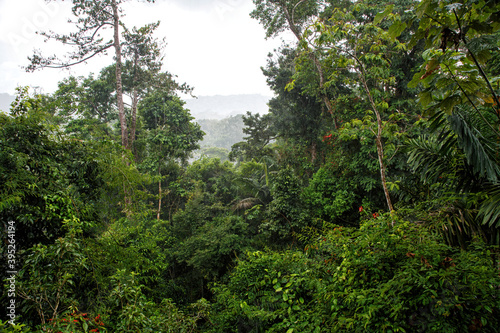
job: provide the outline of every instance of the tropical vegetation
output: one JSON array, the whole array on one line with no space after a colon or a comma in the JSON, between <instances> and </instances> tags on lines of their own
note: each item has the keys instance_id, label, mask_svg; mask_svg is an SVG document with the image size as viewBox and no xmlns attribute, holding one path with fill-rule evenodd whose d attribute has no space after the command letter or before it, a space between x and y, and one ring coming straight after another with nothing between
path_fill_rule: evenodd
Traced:
<instances>
[{"instance_id":1,"label":"tropical vegetation","mask_svg":"<svg viewBox=\"0 0 500 333\"><path fill-rule=\"evenodd\" d=\"M63 60L35 53L26 69L73 66L110 49L115 51L114 62L95 75L65 78L54 93L39 95L21 87L10 109L0 115L0 212L2 248L1 332L500 332L500 4L493 0L420 0L381 1L253 0L255 6L250 15L261 23L269 39L288 31L295 39L272 53L262 71L275 95L269 102L269 113L243 115L243 140L226 149L192 157L204 134L180 96L193 90L162 67L163 41L154 35L159 22L133 29L121 23L121 0L72 1L78 34L46 33L44 37L76 46ZM111 40L94 39L106 25L110 27Z\"/></svg>"}]
</instances>

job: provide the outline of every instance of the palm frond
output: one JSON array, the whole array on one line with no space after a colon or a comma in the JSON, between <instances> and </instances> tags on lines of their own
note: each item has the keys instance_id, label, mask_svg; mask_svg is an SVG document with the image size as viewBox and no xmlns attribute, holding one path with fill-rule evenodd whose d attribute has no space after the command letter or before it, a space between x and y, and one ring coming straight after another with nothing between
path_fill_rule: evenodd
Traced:
<instances>
[{"instance_id":1,"label":"palm frond","mask_svg":"<svg viewBox=\"0 0 500 333\"><path fill-rule=\"evenodd\" d=\"M487 199L482 202L479 212L479 216L483 218L482 223L483 225L487 225L491 227L500 228L500 183L495 183L487 188L485 192L487 195Z\"/></svg>"},{"instance_id":2,"label":"palm frond","mask_svg":"<svg viewBox=\"0 0 500 333\"><path fill-rule=\"evenodd\" d=\"M261 201L261 200L257 198L253 197L249 197L238 201L233 207L234 210L245 210L251 208L256 205L262 202Z\"/></svg>"},{"instance_id":3,"label":"palm frond","mask_svg":"<svg viewBox=\"0 0 500 333\"><path fill-rule=\"evenodd\" d=\"M497 181L500 174L500 170L496 160L495 161L496 147L494 142L485 138L477 128L474 123L469 114L461 112L457 112L447 117L451 128L457 136L457 141L460 147L464 152L467 159L467 163L471 166L474 173L491 181Z\"/></svg>"},{"instance_id":4,"label":"palm frond","mask_svg":"<svg viewBox=\"0 0 500 333\"><path fill-rule=\"evenodd\" d=\"M440 177L445 174L449 174L455 172L455 167L453 161L455 160L454 151L449 148L453 145L448 142L453 140L453 138L439 141L438 137L435 136L431 137L422 137L415 139L409 140L408 144L409 152L407 161L410 167L415 172L420 175L423 182L430 183L436 183Z\"/></svg>"}]
</instances>

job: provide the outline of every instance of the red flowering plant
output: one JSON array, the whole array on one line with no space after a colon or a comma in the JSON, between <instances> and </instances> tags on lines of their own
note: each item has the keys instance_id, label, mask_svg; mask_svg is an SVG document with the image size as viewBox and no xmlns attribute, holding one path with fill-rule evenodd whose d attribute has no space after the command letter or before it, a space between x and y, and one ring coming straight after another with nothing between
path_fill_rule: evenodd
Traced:
<instances>
[{"instance_id":1,"label":"red flowering plant","mask_svg":"<svg viewBox=\"0 0 500 333\"><path fill-rule=\"evenodd\" d=\"M372 213L369 208L365 209L363 206L359 206L359 210L358 208L361 217L365 220L371 218L375 219L379 217L380 217L380 214L378 212L374 212Z\"/></svg>"},{"instance_id":2,"label":"red flowering plant","mask_svg":"<svg viewBox=\"0 0 500 333\"><path fill-rule=\"evenodd\" d=\"M59 333L96 332L107 332L105 325L102 320L100 315L95 316L89 316L89 314L80 312L75 309L73 309L55 318L49 319L49 323L43 325L43 330L47 332Z\"/></svg>"},{"instance_id":3,"label":"red flowering plant","mask_svg":"<svg viewBox=\"0 0 500 333\"><path fill-rule=\"evenodd\" d=\"M329 145L330 145L334 146L337 139L337 136L334 136L332 132L329 133L324 135L322 141Z\"/></svg>"}]
</instances>

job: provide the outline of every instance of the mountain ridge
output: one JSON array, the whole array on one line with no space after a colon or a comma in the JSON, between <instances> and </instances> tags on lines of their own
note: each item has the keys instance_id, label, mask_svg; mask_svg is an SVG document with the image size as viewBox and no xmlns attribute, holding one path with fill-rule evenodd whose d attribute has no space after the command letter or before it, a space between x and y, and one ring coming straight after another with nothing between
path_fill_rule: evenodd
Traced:
<instances>
[{"instance_id":1,"label":"mountain ridge","mask_svg":"<svg viewBox=\"0 0 500 333\"><path fill-rule=\"evenodd\" d=\"M239 94L237 95L224 95L200 96L195 99L185 99L186 104L185 107L190 110L191 115L196 119L214 119L219 120L233 116L244 114L248 111L254 114L256 113L263 114L268 113L268 108L267 104L271 98L270 96L266 96L259 94Z\"/></svg>"}]
</instances>

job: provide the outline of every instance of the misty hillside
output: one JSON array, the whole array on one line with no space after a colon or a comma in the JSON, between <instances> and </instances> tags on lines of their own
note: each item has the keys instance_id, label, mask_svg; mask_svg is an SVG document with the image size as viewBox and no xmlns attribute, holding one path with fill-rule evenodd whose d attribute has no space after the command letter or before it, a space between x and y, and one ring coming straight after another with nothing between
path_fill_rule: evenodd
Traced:
<instances>
[{"instance_id":1,"label":"misty hillside","mask_svg":"<svg viewBox=\"0 0 500 333\"><path fill-rule=\"evenodd\" d=\"M244 125L243 122L242 115L238 115L232 116L220 120L212 119L203 119L197 120L205 134L203 140L200 144L201 147L215 147L224 148L230 150L233 144L242 141L244 136L243 129Z\"/></svg>"},{"instance_id":2,"label":"misty hillside","mask_svg":"<svg viewBox=\"0 0 500 333\"><path fill-rule=\"evenodd\" d=\"M191 115L197 119L222 119L240 114L244 114L248 111L254 114L256 113L263 114L268 113L268 108L267 104L270 98L270 97L257 94L249 94L245 95L235 95L223 96L219 95L211 96L200 96L196 99L187 99L185 107L190 110Z\"/></svg>"},{"instance_id":3,"label":"misty hillside","mask_svg":"<svg viewBox=\"0 0 500 333\"><path fill-rule=\"evenodd\" d=\"M15 97L6 93L0 93L0 110L6 112L8 112L10 109L10 104L14 101Z\"/></svg>"}]
</instances>

